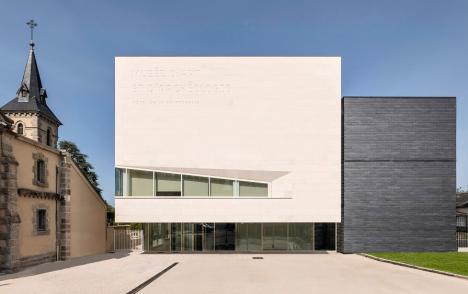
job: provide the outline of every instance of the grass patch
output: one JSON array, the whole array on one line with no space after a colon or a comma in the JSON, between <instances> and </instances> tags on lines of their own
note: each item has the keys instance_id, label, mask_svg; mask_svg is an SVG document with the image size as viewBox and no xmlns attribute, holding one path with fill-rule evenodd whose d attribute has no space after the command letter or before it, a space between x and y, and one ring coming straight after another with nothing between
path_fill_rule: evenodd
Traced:
<instances>
[{"instance_id":1,"label":"grass patch","mask_svg":"<svg viewBox=\"0 0 468 294\"><path fill-rule=\"evenodd\" d=\"M421 267L443 271L461 275L468 276L468 253L460 252L416 252L394 253L388 253L385 252L381 253L369 253L369 255L395 261L413 265Z\"/></svg>"}]
</instances>

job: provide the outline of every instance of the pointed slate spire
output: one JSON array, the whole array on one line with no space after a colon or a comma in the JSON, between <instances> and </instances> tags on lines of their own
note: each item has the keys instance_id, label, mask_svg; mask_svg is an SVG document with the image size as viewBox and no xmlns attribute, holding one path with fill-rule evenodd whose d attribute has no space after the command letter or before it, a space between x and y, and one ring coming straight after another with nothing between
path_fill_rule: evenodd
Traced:
<instances>
[{"instance_id":1,"label":"pointed slate spire","mask_svg":"<svg viewBox=\"0 0 468 294\"><path fill-rule=\"evenodd\" d=\"M30 48L28 60L26 65L21 83L19 88L17 94L18 99L23 100L27 100L36 99L40 103L45 103L46 93L45 89L43 89L41 80L40 75L37 64L34 49L34 43L30 43Z\"/></svg>"},{"instance_id":2,"label":"pointed slate spire","mask_svg":"<svg viewBox=\"0 0 468 294\"><path fill-rule=\"evenodd\" d=\"M63 124L60 121L51 110L46 103L47 93L42 84L36 60L33 37L33 28L38 25L32 20L27 23L31 30L31 38L28 58L21 83L16 95L16 97L0 108L4 113L38 113L59 125Z\"/></svg>"}]
</instances>

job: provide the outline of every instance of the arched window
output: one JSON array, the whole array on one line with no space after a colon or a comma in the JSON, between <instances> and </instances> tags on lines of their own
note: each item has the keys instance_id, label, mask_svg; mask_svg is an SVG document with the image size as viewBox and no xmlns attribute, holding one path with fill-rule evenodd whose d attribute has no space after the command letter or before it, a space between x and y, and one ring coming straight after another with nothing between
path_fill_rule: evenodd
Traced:
<instances>
[{"instance_id":1,"label":"arched window","mask_svg":"<svg viewBox=\"0 0 468 294\"><path fill-rule=\"evenodd\" d=\"M45 183L45 164L44 160L40 159L38 159L36 165L36 179L38 183Z\"/></svg>"},{"instance_id":2,"label":"arched window","mask_svg":"<svg viewBox=\"0 0 468 294\"><path fill-rule=\"evenodd\" d=\"M22 123L19 123L17 126L17 133L21 135L25 134L24 133L24 127Z\"/></svg>"},{"instance_id":3,"label":"arched window","mask_svg":"<svg viewBox=\"0 0 468 294\"><path fill-rule=\"evenodd\" d=\"M47 130L46 139L46 144L49 146L51 146L51 131L50 126Z\"/></svg>"}]
</instances>

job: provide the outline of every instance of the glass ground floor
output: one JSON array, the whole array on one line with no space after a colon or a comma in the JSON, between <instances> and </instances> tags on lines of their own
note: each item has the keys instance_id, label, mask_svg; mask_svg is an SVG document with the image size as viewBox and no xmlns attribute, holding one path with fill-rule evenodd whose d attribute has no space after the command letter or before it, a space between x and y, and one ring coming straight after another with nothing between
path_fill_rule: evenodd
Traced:
<instances>
[{"instance_id":1,"label":"glass ground floor","mask_svg":"<svg viewBox=\"0 0 468 294\"><path fill-rule=\"evenodd\" d=\"M336 223L331 223L147 223L143 225L144 235L144 251L149 252L242 252L289 252L293 251L300 252L308 252L320 250L335 250L336 242Z\"/></svg>"}]
</instances>

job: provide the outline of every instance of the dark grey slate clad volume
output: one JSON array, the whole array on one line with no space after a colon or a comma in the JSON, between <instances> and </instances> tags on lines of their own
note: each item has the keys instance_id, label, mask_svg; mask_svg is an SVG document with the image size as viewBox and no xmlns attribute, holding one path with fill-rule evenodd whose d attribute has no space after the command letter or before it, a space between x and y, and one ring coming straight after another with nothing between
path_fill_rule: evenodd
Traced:
<instances>
[{"instance_id":1,"label":"dark grey slate clad volume","mask_svg":"<svg viewBox=\"0 0 468 294\"><path fill-rule=\"evenodd\" d=\"M342 101L342 153L342 222L338 230L338 250L345 253L389 251L449 251L456 250L455 198L456 176L456 99L452 97L420 97L344 97Z\"/></svg>"}]
</instances>

